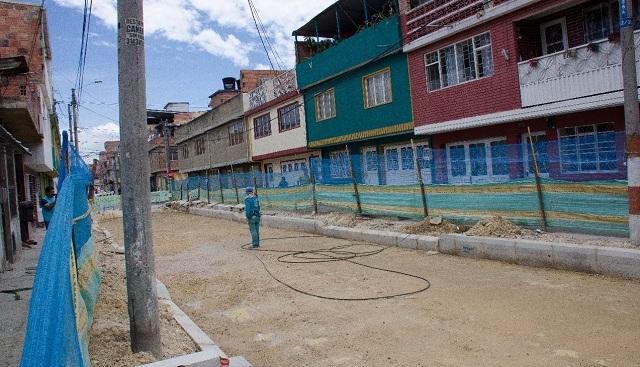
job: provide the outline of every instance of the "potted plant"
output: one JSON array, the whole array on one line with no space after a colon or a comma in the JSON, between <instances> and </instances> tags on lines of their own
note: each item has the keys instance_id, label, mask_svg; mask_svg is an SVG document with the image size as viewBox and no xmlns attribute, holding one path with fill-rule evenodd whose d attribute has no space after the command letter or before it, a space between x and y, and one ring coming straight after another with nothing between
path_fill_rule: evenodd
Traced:
<instances>
[{"instance_id":1,"label":"potted plant","mask_svg":"<svg viewBox=\"0 0 640 367\"><path fill-rule=\"evenodd\" d=\"M592 52L597 53L599 51L599 47L598 44L595 44L591 42L590 41L587 45L587 49Z\"/></svg>"},{"instance_id":2,"label":"potted plant","mask_svg":"<svg viewBox=\"0 0 640 367\"><path fill-rule=\"evenodd\" d=\"M538 60L534 58L533 60L532 58L529 62L530 67L533 67L534 68L538 66Z\"/></svg>"}]
</instances>

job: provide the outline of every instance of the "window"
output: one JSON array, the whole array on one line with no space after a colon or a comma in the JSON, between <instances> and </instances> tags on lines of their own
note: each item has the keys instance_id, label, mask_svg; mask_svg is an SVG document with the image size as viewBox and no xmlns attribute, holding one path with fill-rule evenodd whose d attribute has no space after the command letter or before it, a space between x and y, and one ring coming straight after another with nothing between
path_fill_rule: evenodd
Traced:
<instances>
[{"instance_id":1,"label":"window","mask_svg":"<svg viewBox=\"0 0 640 367\"><path fill-rule=\"evenodd\" d=\"M365 109L392 102L391 77L390 69L387 68L383 70L363 78L363 88L365 103Z\"/></svg>"},{"instance_id":2,"label":"window","mask_svg":"<svg viewBox=\"0 0 640 367\"><path fill-rule=\"evenodd\" d=\"M433 91L446 87L492 75L493 70L490 33L484 33L476 36L427 54L425 56L425 62L427 78L427 83L429 91Z\"/></svg>"},{"instance_id":3,"label":"window","mask_svg":"<svg viewBox=\"0 0 640 367\"><path fill-rule=\"evenodd\" d=\"M448 169L451 182L461 183L466 182L470 183L484 181L494 181L508 178L509 172L509 167L507 143L504 137L493 138L476 141L454 143L447 146L448 156Z\"/></svg>"},{"instance_id":4,"label":"window","mask_svg":"<svg viewBox=\"0 0 640 367\"><path fill-rule=\"evenodd\" d=\"M536 155L539 173L544 176L548 176L549 170L549 159L548 155L546 133L542 132L532 132L531 137ZM525 172L529 175L534 175L535 172L534 167L534 163L532 157L531 144L528 133L522 135L523 155L526 159L525 168Z\"/></svg>"},{"instance_id":5,"label":"window","mask_svg":"<svg viewBox=\"0 0 640 367\"><path fill-rule=\"evenodd\" d=\"M386 156L387 168L388 171L395 171L399 170L399 164L398 151L397 147L392 149L387 149L385 153Z\"/></svg>"},{"instance_id":6,"label":"window","mask_svg":"<svg viewBox=\"0 0 640 367\"><path fill-rule=\"evenodd\" d=\"M336 116L335 99L335 90L333 88L318 94L315 96L316 116L316 120L320 121L335 117Z\"/></svg>"},{"instance_id":7,"label":"window","mask_svg":"<svg viewBox=\"0 0 640 367\"><path fill-rule=\"evenodd\" d=\"M182 159L186 159L189 158L189 148L188 143L182 146Z\"/></svg>"},{"instance_id":8,"label":"window","mask_svg":"<svg viewBox=\"0 0 640 367\"><path fill-rule=\"evenodd\" d=\"M231 124L228 129L229 143L230 146L236 145L244 143L244 128L243 121L240 120Z\"/></svg>"},{"instance_id":9,"label":"window","mask_svg":"<svg viewBox=\"0 0 640 367\"><path fill-rule=\"evenodd\" d=\"M300 115L299 106L298 102L286 106L279 109L278 110L279 131L282 132L294 129L300 127Z\"/></svg>"},{"instance_id":10,"label":"window","mask_svg":"<svg viewBox=\"0 0 640 367\"><path fill-rule=\"evenodd\" d=\"M348 155L346 151L335 151L330 153L330 173L333 178L346 178L350 177L349 168L349 159Z\"/></svg>"},{"instance_id":11,"label":"window","mask_svg":"<svg viewBox=\"0 0 640 367\"><path fill-rule=\"evenodd\" d=\"M271 123L270 114L268 113L257 117L253 119L254 127L254 135L255 139L266 137L271 135Z\"/></svg>"},{"instance_id":12,"label":"window","mask_svg":"<svg viewBox=\"0 0 640 367\"><path fill-rule=\"evenodd\" d=\"M565 19L561 18L540 25L540 32L542 40L542 46L543 54L549 54L562 51L568 48L568 43L566 23Z\"/></svg>"},{"instance_id":13,"label":"window","mask_svg":"<svg viewBox=\"0 0 640 367\"><path fill-rule=\"evenodd\" d=\"M195 141L195 148L196 156L204 154L206 151L205 145L205 141L204 137L200 138Z\"/></svg>"},{"instance_id":14,"label":"window","mask_svg":"<svg viewBox=\"0 0 640 367\"><path fill-rule=\"evenodd\" d=\"M401 151L401 161L402 169L405 170L413 170L414 168L414 161L413 148L411 147L402 147L400 151Z\"/></svg>"},{"instance_id":15,"label":"window","mask_svg":"<svg viewBox=\"0 0 640 367\"><path fill-rule=\"evenodd\" d=\"M609 171L617 171L617 163L615 133L613 129L613 123L601 123L603 124L588 125L559 129L560 145L560 153L561 169L563 173L575 173Z\"/></svg>"},{"instance_id":16,"label":"window","mask_svg":"<svg viewBox=\"0 0 640 367\"><path fill-rule=\"evenodd\" d=\"M420 167L421 170L429 169L431 165L431 158L430 153L431 153L429 148L428 145L424 144L417 144L416 147L416 153L417 157Z\"/></svg>"},{"instance_id":17,"label":"window","mask_svg":"<svg viewBox=\"0 0 640 367\"><path fill-rule=\"evenodd\" d=\"M22 96L26 96L27 94L27 90L26 85L20 85L19 88L19 95Z\"/></svg>"},{"instance_id":18,"label":"window","mask_svg":"<svg viewBox=\"0 0 640 367\"><path fill-rule=\"evenodd\" d=\"M617 1L610 3L601 3L584 11L585 35L585 42L589 42L607 38L610 33L619 32L619 9Z\"/></svg>"},{"instance_id":19,"label":"window","mask_svg":"<svg viewBox=\"0 0 640 367\"><path fill-rule=\"evenodd\" d=\"M369 150L365 152L365 156L366 170L369 171L377 171L378 169L378 159L377 152L374 150Z\"/></svg>"}]
</instances>

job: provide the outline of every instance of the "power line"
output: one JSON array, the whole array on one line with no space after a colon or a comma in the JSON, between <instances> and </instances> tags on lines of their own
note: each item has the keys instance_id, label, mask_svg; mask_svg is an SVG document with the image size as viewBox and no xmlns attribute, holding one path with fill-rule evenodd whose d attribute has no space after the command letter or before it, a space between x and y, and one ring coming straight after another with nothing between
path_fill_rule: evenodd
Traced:
<instances>
[{"instance_id":1,"label":"power line","mask_svg":"<svg viewBox=\"0 0 640 367\"><path fill-rule=\"evenodd\" d=\"M256 30L258 33L259 38L261 42L272 70L275 70L271 57L263 39L262 35L255 16L254 11L251 0L248 0L249 5Z\"/></svg>"}]
</instances>

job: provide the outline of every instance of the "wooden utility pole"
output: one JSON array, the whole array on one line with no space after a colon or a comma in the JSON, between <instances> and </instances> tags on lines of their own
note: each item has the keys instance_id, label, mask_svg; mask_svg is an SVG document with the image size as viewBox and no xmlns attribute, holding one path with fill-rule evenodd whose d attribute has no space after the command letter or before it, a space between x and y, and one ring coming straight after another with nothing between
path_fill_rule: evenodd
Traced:
<instances>
[{"instance_id":1,"label":"wooden utility pole","mask_svg":"<svg viewBox=\"0 0 640 367\"><path fill-rule=\"evenodd\" d=\"M635 50L634 33L632 16L633 12L633 0L620 0L620 24L623 80L626 141L627 172L628 180L629 226L631 245L640 246L640 113L638 103L638 91Z\"/></svg>"},{"instance_id":2,"label":"wooden utility pole","mask_svg":"<svg viewBox=\"0 0 640 367\"><path fill-rule=\"evenodd\" d=\"M349 167L355 199L356 199L356 205L357 213L358 215L362 215L362 209L360 197L356 179L355 170L352 163L350 153L350 151L347 145L345 145L345 148L349 165Z\"/></svg>"},{"instance_id":3,"label":"wooden utility pole","mask_svg":"<svg viewBox=\"0 0 640 367\"><path fill-rule=\"evenodd\" d=\"M544 230L547 231L547 221L544 204L542 190L541 182L538 163L537 159L537 155L533 141L530 127L527 127L528 133L528 140L529 140L533 166L534 170L535 180L538 202L539 209Z\"/></svg>"},{"instance_id":4,"label":"wooden utility pole","mask_svg":"<svg viewBox=\"0 0 640 367\"><path fill-rule=\"evenodd\" d=\"M167 190L170 190L171 185L170 172L171 174L170 163L170 125L168 119L162 119L162 124L164 144L165 156L165 166L166 180Z\"/></svg>"},{"instance_id":5,"label":"wooden utility pole","mask_svg":"<svg viewBox=\"0 0 640 367\"><path fill-rule=\"evenodd\" d=\"M117 4L118 18L119 107L121 160L122 200L127 289L131 347L134 352L150 352L157 357L162 356L153 246L151 226L150 187L150 169L147 148L145 59L144 55L143 0L119 0Z\"/></svg>"},{"instance_id":6,"label":"wooden utility pole","mask_svg":"<svg viewBox=\"0 0 640 367\"><path fill-rule=\"evenodd\" d=\"M72 136L73 138L73 116L71 104L67 104L68 110L69 128L68 132L70 140L71 141L73 141Z\"/></svg>"}]
</instances>

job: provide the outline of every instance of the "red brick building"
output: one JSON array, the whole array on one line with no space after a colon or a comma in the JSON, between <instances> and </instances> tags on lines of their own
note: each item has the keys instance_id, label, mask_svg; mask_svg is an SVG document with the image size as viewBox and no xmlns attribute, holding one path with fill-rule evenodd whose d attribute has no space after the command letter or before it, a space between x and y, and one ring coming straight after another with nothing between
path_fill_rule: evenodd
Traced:
<instances>
[{"instance_id":1,"label":"red brick building","mask_svg":"<svg viewBox=\"0 0 640 367\"><path fill-rule=\"evenodd\" d=\"M434 150L434 178L436 182L458 182L467 183L505 180L532 175L532 156L528 147L528 128L531 130L541 174L552 178L580 180L625 178L624 155L624 123L618 1L503 0L483 1L461 0L399 0L405 52L408 56L415 128L416 134L430 136ZM640 39L636 33L636 45Z\"/></svg>"}]
</instances>

